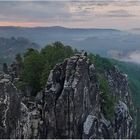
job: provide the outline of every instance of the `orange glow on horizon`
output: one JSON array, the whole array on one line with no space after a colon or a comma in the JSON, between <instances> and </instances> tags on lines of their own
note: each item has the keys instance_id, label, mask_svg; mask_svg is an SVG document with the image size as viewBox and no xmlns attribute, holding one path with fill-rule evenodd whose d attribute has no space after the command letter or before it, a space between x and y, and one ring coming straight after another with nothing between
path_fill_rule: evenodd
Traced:
<instances>
[{"instance_id":1,"label":"orange glow on horizon","mask_svg":"<svg viewBox=\"0 0 140 140\"><path fill-rule=\"evenodd\" d=\"M0 22L0 26L14 26L27 27L31 27L40 26L44 25L45 27L44 23L40 22L10 22L6 21L8 22ZM46 23L46 25L47 25L47 24Z\"/></svg>"}]
</instances>

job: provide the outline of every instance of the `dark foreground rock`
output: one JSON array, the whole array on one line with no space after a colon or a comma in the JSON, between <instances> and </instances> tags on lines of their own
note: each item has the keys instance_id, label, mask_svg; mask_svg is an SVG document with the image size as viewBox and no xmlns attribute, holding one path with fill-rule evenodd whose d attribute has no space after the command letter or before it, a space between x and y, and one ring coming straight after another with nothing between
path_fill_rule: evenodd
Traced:
<instances>
[{"instance_id":1,"label":"dark foreground rock","mask_svg":"<svg viewBox=\"0 0 140 140\"><path fill-rule=\"evenodd\" d=\"M108 103L103 96L97 74L98 72L95 65L91 64L89 60L85 54L82 55L76 55L66 60L62 63L55 66L55 67L50 73L45 89L37 95L36 99L27 99L25 96L25 99L19 97L19 94L16 88L11 81L9 76L4 74L0 74L0 138L78 138L76 139L85 138L133 138L134 134L134 116L130 115L130 107L133 111L133 106L129 92L128 84L126 75L119 72L115 67L112 69L103 71L107 80L109 91L108 96L112 96L112 100L115 99L114 104L109 104L107 110L111 110L113 112L106 111L103 109L106 101ZM113 114L110 118L110 113ZM113 108L112 110L109 108Z\"/></svg>"},{"instance_id":2,"label":"dark foreground rock","mask_svg":"<svg viewBox=\"0 0 140 140\"><path fill-rule=\"evenodd\" d=\"M6 75L1 73L0 76L0 138L39 138L38 130L39 131L40 114L34 102L27 108L27 106L23 103L19 97L18 91L11 81L11 80L10 76Z\"/></svg>"}]
</instances>

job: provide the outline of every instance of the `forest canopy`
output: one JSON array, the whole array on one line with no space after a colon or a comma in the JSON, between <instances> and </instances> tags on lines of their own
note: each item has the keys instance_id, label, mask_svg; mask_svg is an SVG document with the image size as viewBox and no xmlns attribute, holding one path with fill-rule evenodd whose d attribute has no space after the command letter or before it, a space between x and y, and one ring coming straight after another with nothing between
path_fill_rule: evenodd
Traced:
<instances>
[{"instance_id":1,"label":"forest canopy","mask_svg":"<svg viewBox=\"0 0 140 140\"><path fill-rule=\"evenodd\" d=\"M23 84L25 87L25 84L29 86L31 90L31 95L34 96L44 87L46 83L51 69L58 63L63 62L64 59L69 57L73 55L74 54L74 50L69 46L66 46L64 45L60 42L55 42L55 43L47 45L40 51L37 50L32 48L27 49L27 51L25 52L21 62L22 62L22 71L20 77L20 81L18 84L20 83L21 84L17 86L21 89ZM20 58L19 54L18 57L19 58Z\"/></svg>"}]
</instances>

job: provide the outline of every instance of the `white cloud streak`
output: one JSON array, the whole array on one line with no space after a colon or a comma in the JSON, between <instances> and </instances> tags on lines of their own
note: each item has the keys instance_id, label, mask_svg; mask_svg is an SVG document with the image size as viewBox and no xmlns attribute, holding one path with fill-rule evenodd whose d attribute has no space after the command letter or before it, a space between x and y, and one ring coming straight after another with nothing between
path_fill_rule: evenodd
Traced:
<instances>
[{"instance_id":1,"label":"white cloud streak","mask_svg":"<svg viewBox=\"0 0 140 140\"><path fill-rule=\"evenodd\" d=\"M140 64L140 51L133 51L135 52L131 52L126 58L122 59L123 61L136 63L139 64Z\"/></svg>"}]
</instances>

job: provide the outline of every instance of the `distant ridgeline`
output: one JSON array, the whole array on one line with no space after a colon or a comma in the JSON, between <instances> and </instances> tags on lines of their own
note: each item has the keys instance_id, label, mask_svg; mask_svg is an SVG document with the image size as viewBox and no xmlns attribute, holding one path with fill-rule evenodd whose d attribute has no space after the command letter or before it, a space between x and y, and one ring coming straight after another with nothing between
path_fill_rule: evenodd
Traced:
<instances>
[{"instance_id":1,"label":"distant ridgeline","mask_svg":"<svg viewBox=\"0 0 140 140\"><path fill-rule=\"evenodd\" d=\"M135 50L140 50L139 43L140 45L140 35L138 34L131 33L126 31L122 31L113 29L100 29L96 28L90 29L70 28L67 28L55 26L56 27L37 27L33 28L17 27L0 27L0 37L2 37L9 38L13 36L17 38L18 37L23 37L28 39L38 44L43 47L47 44L45 43L50 43L56 41L61 41L65 43L70 45L79 50L83 49L88 52L92 52L95 54L99 54L102 56L113 57L118 58L126 56Z\"/></svg>"},{"instance_id":2,"label":"distant ridgeline","mask_svg":"<svg viewBox=\"0 0 140 140\"><path fill-rule=\"evenodd\" d=\"M8 38L0 37L0 68L2 64L2 63L6 62L8 63L12 63L13 59L14 61L15 56L17 53L21 53L25 52L28 48L32 48L39 49L39 45L30 41L29 40L22 37L15 38L15 37Z\"/></svg>"},{"instance_id":3,"label":"distant ridgeline","mask_svg":"<svg viewBox=\"0 0 140 140\"><path fill-rule=\"evenodd\" d=\"M84 51L78 52L76 49L74 50L69 46L64 45L60 41L46 46L39 51L36 49L30 48L24 53L23 57L19 54L16 55L15 62L8 67L6 63L2 66L5 73L0 75L0 85L1 83L0 96L3 94L6 96L2 96L3 101L1 105L5 105L5 108L2 108L0 116L1 120L0 121L1 129L0 138L74 138L92 138L90 139L99 138L101 139L106 138L135 138L136 134L136 117L135 110L130 93L127 76L121 72L106 58L102 58L98 55L88 54ZM18 99L18 95L20 95L20 100ZM4 116L11 116L7 117Z\"/></svg>"}]
</instances>

